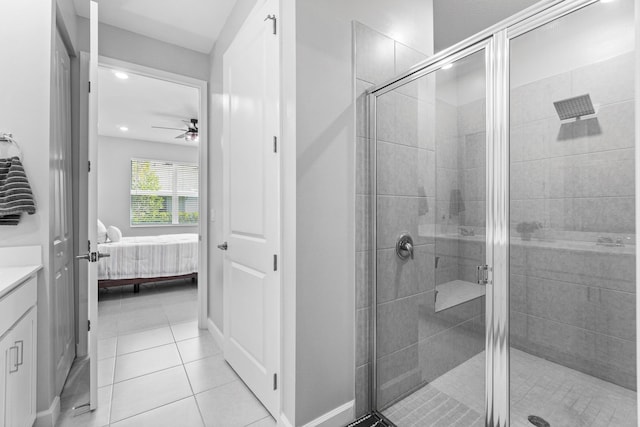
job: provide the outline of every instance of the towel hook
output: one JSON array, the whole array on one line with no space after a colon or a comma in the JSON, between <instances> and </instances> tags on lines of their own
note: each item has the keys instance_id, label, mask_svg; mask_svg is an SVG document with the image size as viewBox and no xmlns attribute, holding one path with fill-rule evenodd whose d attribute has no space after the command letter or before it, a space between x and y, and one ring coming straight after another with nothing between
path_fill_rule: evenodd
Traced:
<instances>
[{"instance_id":1,"label":"towel hook","mask_svg":"<svg viewBox=\"0 0 640 427\"><path fill-rule=\"evenodd\" d=\"M13 137L14 136L10 133L6 133L2 132L0 134L0 141L7 142L11 143L10 144L14 145L18 152L18 156L23 162L23 154L19 144Z\"/></svg>"}]
</instances>

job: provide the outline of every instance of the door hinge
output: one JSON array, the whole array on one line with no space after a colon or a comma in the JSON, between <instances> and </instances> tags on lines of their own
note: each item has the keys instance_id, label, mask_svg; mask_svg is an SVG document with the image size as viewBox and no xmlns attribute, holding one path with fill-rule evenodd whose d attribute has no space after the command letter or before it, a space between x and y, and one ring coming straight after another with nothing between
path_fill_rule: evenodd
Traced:
<instances>
[{"instance_id":1,"label":"door hinge","mask_svg":"<svg viewBox=\"0 0 640 427\"><path fill-rule=\"evenodd\" d=\"M92 162L88 161L88 172L92 171L91 170L91 163Z\"/></svg>"},{"instance_id":2,"label":"door hinge","mask_svg":"<svg viewBox=\"0 0 640 427\"><path fill-rule=\"evenodd\" d=\"M91 243L88 239L88 243L87 241L88 244L87 249L88 252L91 252Z\"/></svg>"},{"instance_id":3,"label":"door hinge","mask_svg":"<svg viewBox=\"0 0 640 427\"><path fill-rule=\"evenodd\" d=\"M88 84L88 91L90 94L91 90L91 81L89 81Z\"/></svg>"},{"instance_id":4,"label":"door hinge","mask_svg":"<svg viewBox=\"0 0 640 427\"><path fill-rule=\"evenodd\" d=\"M275 14L269 14L263 21L272 20L273 26L273 34L276 35L277 33L277 19Z\"/></svg>"},{"instance_id":5,"label":"door hinge","mask_svg":"<svg viewBox=\"0 0 640 427\"><path fill-rule=\"evenodd\" d=\"M477 268L477 283L481 285L485 285L490 284L489 275L490 270L491 272L491 268L487 265L479 265L475 268Z\"/></svg>"},{"instance_id":6,"label":"door hinge","mask_svg":"<svg viewBox=\"0 0 640 427\"><path fill-rule=\"evenodd\" d=\"M274 271L277 271L278 267L277 260L277 256L275 253L273 256L273 264L274 262L273 267Z\"/></svg>"},{"instance_id":7,"label":"door hinge","mask_svg":"<svg viewBox=\"0 0 640 427\"><path fill-rule=\"evenodd\" d=\"M88 331L91 331L91 322L92 321L88 320Z\"/></svg>"},{"instance_id":8,"label":"door hinge","mask_svg":"<svg viewBox=\"0 0 640 427\"><path fill-rule=\"evenodd\" d=\"M278 385L277 380L277 374L274 373L273 378L273 390L277 390Z\"/></svg>"},{"instance_id":9,"label":"door hinge","mask_svg":"<svg viewBox=\"0 0 640 427\"><path fill-rule=\"evenodd\" d=\"M277 136L274 136L273 139L273 149L274 153L277 153L278 151L278 141Z\"/></svg>"}]
</instances>

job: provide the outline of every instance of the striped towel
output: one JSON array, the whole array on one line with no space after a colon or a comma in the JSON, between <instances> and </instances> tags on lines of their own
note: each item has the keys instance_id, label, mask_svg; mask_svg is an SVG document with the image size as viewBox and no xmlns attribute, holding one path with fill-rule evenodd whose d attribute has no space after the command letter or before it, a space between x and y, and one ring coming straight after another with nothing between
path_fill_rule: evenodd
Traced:
<instances>
[{"instance_id":1,"label":"striped towel","mask_svg":"<svg viewBox=\"0 0 640 427\"><path fill-rule=\"evenodd\" d=\"M36 212L35 201L22 164L18 156L9 158L0 159L0 225L18 225L22 213L25 212L31 215Z\"/></svg>"}]
</instances>

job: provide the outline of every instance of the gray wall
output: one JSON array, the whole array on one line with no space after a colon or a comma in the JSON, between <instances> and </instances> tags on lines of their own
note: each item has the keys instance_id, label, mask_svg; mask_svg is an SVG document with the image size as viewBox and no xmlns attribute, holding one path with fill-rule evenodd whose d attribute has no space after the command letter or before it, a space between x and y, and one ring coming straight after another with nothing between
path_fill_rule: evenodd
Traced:
<instances>
[{"instance_id":1,"label":"gray wall","mask_svg":"<svg viewBox=\"0 0 640 427\"><path fill-rule=\"evenodd\" d=\"M635 242L634 130L634 54L629 53L516 87L512 90L511 169L511 215L512 237L511 272L512 344L530 353L632 389L636 389L635 246L615 247L596 246L597 237L620 238L627 246ZM596 119L561 125L551 102L589 92L593 102L599 105ZM530 241L521 241L516 228L519 223L533 221L543 224Z\"/></svg>"},{"instance_id":2,"label":"gray wall","mask_svg":"<svg viewBox=\"0 0 640 427\"><path fill-rule=\"evenodd\" d=\"M198 226L154 226L130 227L130 185L131 159L164 160L198 164L198 148L191 146L100 136L99 140L98 171L98 217L107 227L113 225L119 228L124 236L138 236L183 233L198 233Z\"/></svg>"},{"instance_id":3,"label":"gray wall","mask_svg":"<svg viewBox=\"0 0 640 427\"><path fill-rule=\"evenodd\" d=\"M160 70L174 73L206 81L209 77L209 59L208 55L164 42L102 23L99 26L99 52L101 56L124 61ZM88 36L89 20L77 15L77 24L79 36L78 47L80 51L89 51L89 40Z\"/></svg>"},{"instance_id":4,"label":"gray wall","mask_svg":"<svg viewBox=\"0 0 640 427\"><path fill-rule=\"evenodd\" d=\"M0 43L0 55L4 58L11 58L12 65L0 68L0 131L12 132L21 145L23 161L37 204L37 214L23 217L19 225L14 227L0 227L0 246L42 245L44 269L38 274L38 357L37 386L37 411L48 410L60 390L56 390L53 342L55 338L54 303L51 299L49 266L51 261L49 204L50 162L51 115L52 51L57 25L65 33L73 35L77 29L70 21L70 0L52 1L28 0L17 2L4 2L0 4L0 14L6 22L0 28L1 39L14 41ZM0 154L13 154L6 151L5 143L0 143ZM67 39L73 54L73 39Z\"/></svg>"},{"instance_id":5,"label":"gray wall","mask_svg":"<svg viewBox=\"0 0 640 427\"><path fill-rule=\"evenodd\" d=\"M363 218L355 215L356 200L356 168L355 83L352 62L352 21L357 20L388 34L395 33L405 43L427 53L432 52L432 35L429 30L432 18L430 2L405 2L397 4L391 10L386 2L378 1L343 2L338 0L322 2L307 0L296 2L297 46L296 52L297 92L297 246L296 397L296 425L304 424L354 398L354 377L357 384L358 403L362 401L361 392L366 389L366 364L356 371L355 292L356 241ZM385 68L377 77L381 79L394 75L394 62Z\"/></svg>"}]
</instances>

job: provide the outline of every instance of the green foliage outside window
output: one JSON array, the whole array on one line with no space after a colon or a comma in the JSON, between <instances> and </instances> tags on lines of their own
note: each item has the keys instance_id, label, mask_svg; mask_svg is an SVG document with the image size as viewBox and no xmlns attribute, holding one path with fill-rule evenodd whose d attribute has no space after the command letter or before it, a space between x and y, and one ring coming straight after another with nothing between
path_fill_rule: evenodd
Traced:
<instances>
[{"instance_id":1,"label":"green foliage outside window","mask_svg":"<svg viewBox=\"0 0 640 427\"><path fill-rule=\"evenodd\" d=\"M174 182L170 174L175 172L172 164L132 160L131 165L131 193L130 197L131 219L131 225L159 225L182 224L197 224L199 219L198 206L198 197L190 196L173 197L168 195L152 194L163 191L167 192L166 188L162 189L161 178L155 169L164 172L164 182ZM174 222L173 213L174 198L177 203L177 221Z\"/></svg>"}]
</instances>

